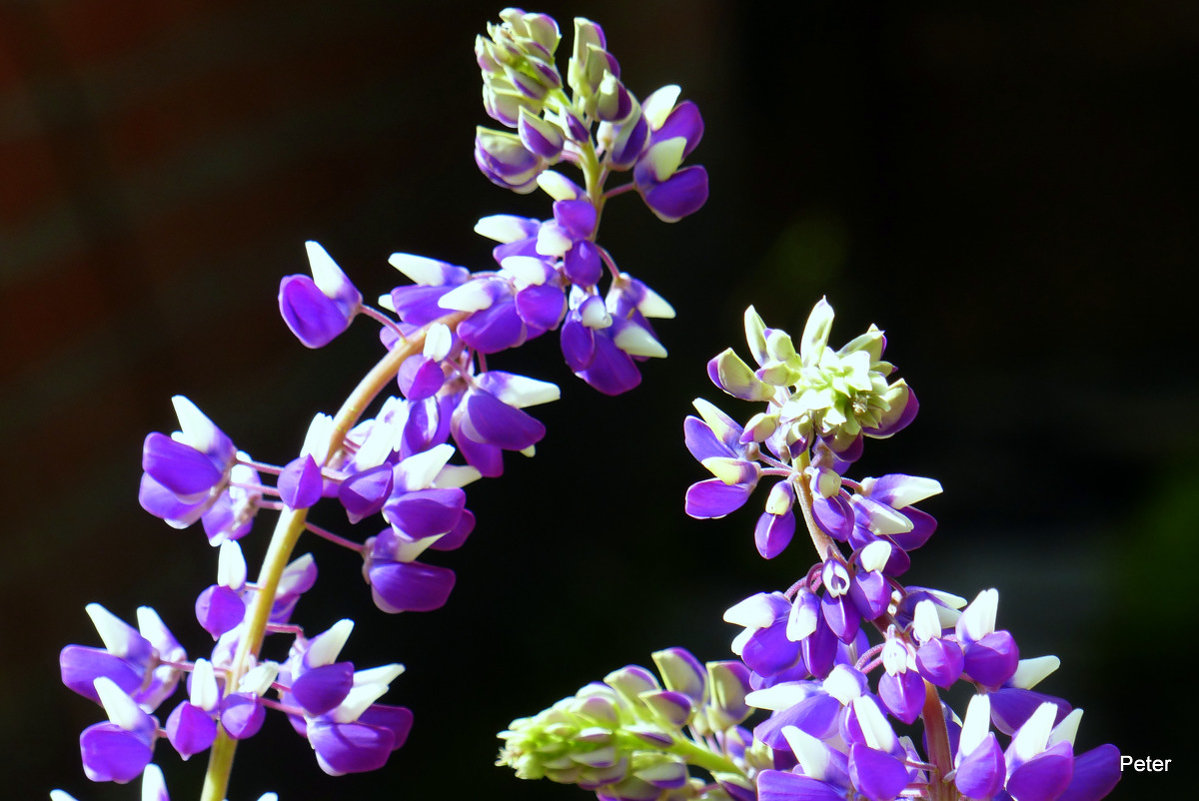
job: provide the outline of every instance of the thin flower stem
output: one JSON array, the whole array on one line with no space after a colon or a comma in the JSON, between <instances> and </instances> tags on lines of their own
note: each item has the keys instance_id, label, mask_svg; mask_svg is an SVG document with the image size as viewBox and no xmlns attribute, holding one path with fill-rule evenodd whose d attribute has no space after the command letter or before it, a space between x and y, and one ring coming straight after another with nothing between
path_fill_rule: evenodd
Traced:
<instances>
[{"instance_id":1,"label":"thin flower stem","mask_svg":"<svg viewBox=\"0 0 1199 801\"><path fill-rule=\"evenodd\" d=\"M793 482L797 489L799 503L806 526L813 544L821 561L825 561L834 552L840 555L839 551L831 538L820 529L815 520L812 508L814 501L808 482L802 479ZM806 450L795 462L795 472L802 477L804 469L809 466L809 458Z\"/></svg>"},{"instance_id":2,"label":"thin flower stem","mask_svg":"<svg viewBox=\"0 0 1199 801\"><path fill-rule=\"evenodd\" d=\"M306 522L307 530L318 536L342 547L361 553L363 550L363 545L342 537L331 532L310 522Z\"/></svg>"},{"instance_id":3,"label":"thin flower stem","mask_svg":"<svg viewBox=\"0 0 1199 801\"><path fill-rule=\"evenodd\" d=\"M609 189L604 192L605 200L636 189L636 184L632 182Z\"/></svg>"},{"instance_id":4,"label":"thin flower stem","mask_svg":"<svg viewBox=\"0 0 1199 801\"><path fill-rule=\"evenodd\" d=\"M260 472L264 472L269 474L276 475L280 474L283 469L282 467L249 459L238 458L238 463L252 468Z\"/></svg>"},{"instance_id":5,"label":"thin flower stem","mask_svg":"<svg viewBox=\"0 0 1199 801\"><path fill-rule=\"evenodd\" d=\"M363 303L359 308L362 314L388 328L398 335L401 341L405 340L405 335L397 323L389 317L377 309Z\"/></svg>"},{"instance_id":6,"label":"thin flower stem","mask_svg":"<svg viewBox=\"0 0 1199 801\"><path fill-rule=\"evenodd\" d=\"M299 537L306 528L307 509L295 510L285 508L279 516L256 583L259 589L247 614L245 628L229 672L228 686L237 686L238 681L256 661L261 648L280 579ZM394 378L404 360L421 349L429 326L424 326L409 339L402 340L377 363L355 388L335 415L328 450L329 456L322 468L338 458L347 432L355 425L370 404ZM226 798L237 742L218 726L218 736L211 749L200 801L222 801ZM442 318L438 321L454 329L469 314L460 312Z\"/></svg>"},{"instance_id":7,"label":"thin flower stem","mask_svg":"<svg viewBox=\"0 0 1199 801\"><path fill-rule=\"evenodd\" d=\"M729 759L685 738L676 739L675 744L664 750L683 758L687 762L710 772L745 774Z\"/></svg>"}]
</instances>

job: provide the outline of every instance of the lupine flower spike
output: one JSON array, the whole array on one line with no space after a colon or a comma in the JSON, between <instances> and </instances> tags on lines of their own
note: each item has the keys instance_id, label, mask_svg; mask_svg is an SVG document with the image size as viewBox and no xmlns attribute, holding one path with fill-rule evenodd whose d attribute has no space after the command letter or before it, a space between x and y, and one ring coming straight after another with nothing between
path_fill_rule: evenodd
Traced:
<instances>
[{"instance_id":1,"label":"lupine flower spike","mask_svg":"<svg viewBox=\"0 0 1199 801\"><path fill-rule=\"evenodd\" d=\"M1120 753L1109 744L1076 755L1074 743L1082 711L1031 688L1059 666L1055 656L1021 659L1015 637L998 626L998 590L985 589L970 602L949 593L900 583L915 550L924 545L937 527L934 519L917 505L942 491L936 480L899 474L853 479L846 475L861 456L865 439L886 439L911 423L917 412L916 396L883 355L887 340L876 326L837 349L829 345L834 310L823 298L809 316L797 349L787 332L767 327L752 307L745 314L746 337L755 368L728 349L708 363L709 377L725 394L761 405L743 424L702 398L684 424L685 446L713 477L693 484L685 498L686 513L698 518L725 517L746 504L762 482L772 482L752 537L761 557L772 560L787 550L802 518L818 558L786 591L761 591L729 607L724 620L741 628L731 645L738 662L716 664L739 684L729 697L760 712L752 728L740 728L745 716L723 718L736 728L722 731L686 715L700 692L698 662L677 648L664 667L665 692L645 670L628 668L537 715L511 723L500 758L523 778L545 777L595 791L599 799L725 799L795 801L926 799L930 801L1094 801L1108 795L1120 777ZM973 690L962 721L942 699L939 691L961 685ZM674 765L671 785L648 783L634 765ZM693 741L683 746L667 726L688 723ZM919 742L899 733L918 721L924 732ZM597 700L611 693L626 701L614 711ZM710 782L689 775L690 768L707 770Z\"/></svg>"},{"instance_id":2,"label":"lupine flower spike","mask_svg":"<svg viewBox=\"0 0 1199 801\"><path fill-rule=\"evenodd\" d=\"M323 348L361 317L379 326L380 356L336 413L315 415L297 453L275 464L254 460L187 397L173 398L179 430L145 437L139 498L142 507L177 530L199 523L216 554L216 580L194 597L196 624L211 638L190 657L152 609L141 607L136 629L97 603L87 607L104 647L68 645L59 656L63 684L102 707L107 719L84 730L80 740L83 770L92 781L129 782L143 775L144 798L167 799L161 772L150 763L163 739L184 759L209 753L203 801L224 800L237 741L256 735L268 711L282 712L308 742L321 769L332 775L376 770L404 744L414 721L409 708L380 702L404 668L396 663L361 670L341 654L354 623L346 619L315 636L291 618L318 575L312 555L291 556L305 532L353 551L362 559L362 576L376 605L385 612L432 611L449 602L456 575L437 554L462 547L476 525L464 488L479 478L500 476L508 452L531 456L547 430L528 410L560 398L555 384L490 367L487 358L555 330L569 369L601 392L618 395L641 382L640 362L667 355L649 320L674 316L668 302L621 269L597 240L602 209L609 198L635 189L658 217L672 222L701 208L708 195L703 167L681 165L699 141L703 125L693 103L677 104L678 87L658 91L642 106L622 82L599 25L579 19L565 79L553 59L561 37L554 19L508 8L478 41L475 55L483 76L485 112L512 131L478 130L474 157L487 179L517 192L546 191L551 215L542 220L498 214L481 218L474 230L495 242L492 269L475 271L424 256L396 252L389 260L404 280L372 306L322 244L306 242L307 271L281 279L277 301L283 322L305 348ZM696 713L723 722L743 668L715 667L712 692L733 694L696 697ZM262 511L279 513L264 562L253 579L240 545ZM321 527L307 520L310 508L335 506L345 513L344 526ZM267 637L291 647L280 663L260 655ZM671 784L675 775L666 767L638 769L646 781ZM186 676L186 695L165 714L158 711ZM629 183L608 189L607 178L632 172ZM550 167L577 167L581 185Z\"/></svg>"}]
</instances>

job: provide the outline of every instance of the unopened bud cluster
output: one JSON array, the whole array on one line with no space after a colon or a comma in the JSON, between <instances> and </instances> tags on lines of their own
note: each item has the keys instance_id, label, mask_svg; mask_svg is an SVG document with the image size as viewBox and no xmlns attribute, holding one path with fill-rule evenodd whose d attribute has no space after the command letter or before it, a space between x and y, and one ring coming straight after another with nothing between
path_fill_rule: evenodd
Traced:
<instances>
[{"instance_id":1,"label":"unopened bud cluster","mask_svg":"<svg viewBox=\"0 0 1199 801\"><path fill-rule=\"evenodd\" d=\"M753 796L752 784L744 778L747 763L768 764L768 754L747 752L750 733L739 726L752 711L744 700L749 691L748 672L740 662L710 662L703 666L685 649L671 648L652 655L663 680L641 666L625 666L530 718L515 719L499 737L506 741L496 764L513 767L518 777L526 779L546 778L597 792L598 797L635 801L744 798ZM704 768L712 780L691 774L692 767Z\"/></svg>"}]
</instances>

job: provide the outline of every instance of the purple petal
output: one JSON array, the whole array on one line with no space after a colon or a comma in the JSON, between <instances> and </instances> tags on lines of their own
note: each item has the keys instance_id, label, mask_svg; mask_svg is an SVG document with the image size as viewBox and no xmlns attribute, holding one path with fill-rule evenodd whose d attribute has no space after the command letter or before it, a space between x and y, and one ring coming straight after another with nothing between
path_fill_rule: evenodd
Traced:
<instances>
[{"instance_id":1,"label":"purple petal","mask_svg":"<svg viewBox=\"0 0 1199 801\"><path fill-rule=\"evenodd\" d=\"M787 726L795 726L810 735L821 740L832 737L836 733L842 708L840 702L821 691L786 709L779 711L755 728L754 736L776 750L783 750L789 748L781 730Z\"/></svg>"},{"instance_id":2,"label":"purple petal","mask_svg":"<svg viewBox=\"0 0 1199 801\"><path fill-rule=\"evenodd\" d=\"M801 653L803 662L807 669L814 677L823 678L829 674L837 658L839 641L822 617L819 620L817 630L801 642Z\"/></svg>"},{"instance_id":3,"label":"purple petal","mask_svg":"<svg viewBox=\"0 0 1199 801\"><path fill-rule=\"evenodd\" d=\"M880 677L878 685L879 696L889 711L898 719L907 724L911 724L920 714L925 698L925 687L923 679L917 671L909 670L895 675L885 673Z\"/></svg>"},{"instance_id":4,"label":"purple petal","mask_svg":"<svg viewBox=\"0 0 1199 801\"><path fill-rule=\"evenodd\" d=\"M435 395L445 382L445 374L440 362L420 357L416 360L419 365L411 374L406 376L406 386L401 385L401 391L409 401L419 401Z\"/></svg>"},{"instance_id":5,"label":"purple petal","mask_svg":"<svg viewBox=\"0 0 1199 801\"><path fill-rule=\"evenodd\" d=\"M1005 763L1002 751L994 735L989 732L983 742L965 758L961 760L956 772L955 783L959 791L968 798L983 801L993 798L1003 786L1005 773Z\"/></svg>"},{"instance_id":6,"label":"purple petal","mask_svg":"<svg viewBox=\"0 0 1199 801\"><path fill-rule=\"evenodd\" d=\"M419 490L405 493L387 502L383 510L383 518L407 539L415 540L448 532L453 529L463 511L465 503L465 493L457 488Z\"/></svg>"},{"instance_id":7,"label":"purple petal","mask_svg":"<svg viewBox=\"0 0 1199 801\"><path fill-rule=\"evenodd\" d=\"M516 308L519 315L529 327L534 328L541 332L555 328L561 320L566 307L566 299L562 290L558 287L548 284L527 286L516 294Z\"/></svg>"},{"instance_id":8,"label":"purple petal","mask_svg":"<svg viewBox=\"0 0 1199 801\"><path fill-rule=\"evenodd\" d=\"M314 668L306 671L292 683L291 691L295 699L310 715L315 717L325 714L340 704L348 694L353 685L354 664L347 662L340 662Z\"/></svg>"},{"instance_id":9,"label":"purple petal","mask_svg":"<svg viewBox=\"0 0 1199 801\"><path fill-rule=\"evenodd\" d=\"M127 661L105 650L77 645L67 645L60 653L60 666L61 680L66 687L96 703L100 703L100 698L94 687L94 680L101 676L109 678L128 694L133 694L142 684L143 676Z\"/></svg>"},{"instance_id":10,"label":"purple petal","mask_svg":"<svg viewBox=\"0 0 1199 801\"><path fill-rule=\"evenodd\" d=\"M406 563L386 561L380 561L368 567L368 579L372 589L372 596L376 605L384 612L393 613L404 611L431 611L444 605L455 583L455 574L451 569L416 562Z\"/></svg>"},{"instance_id":11,"label":"purple petal","mask_svg":"<svg viewBox=\"0 0 1199 801\"><path fill-rule=\"evenodd\" d=\"M794 535L796 527L796 519L789 508L784 515L776 515L764 513L759 517L755 530L755 544L760 555L767 560L772 559L782 553L790 543Z\"/></svg>"},{"instance_id":12,"label":"purple petal","mask_svg":"<svg viewBox=\"0 0 1199 801\"><path fill-rule=\"evenodd\" d=\"M703 120L696 105L690 101L685 101L674 108L664 122L661 128L654 132L653 137L654 142L664 141L671 138L684 137L687 143L684 152L684 158L691 153L701 140L704 130Z\"/></svg>"},{"instance_id":13,"label":"purple petal","mask_svg":"<svg viewBox=\"0 0 1199 801\"><path fill-rule=\"evenodd\" d=\"M756 673L766 676L777 674L795 665L800 657L800 645L791 641L786 637L786 628L784 620L767 627L759 629L746 641L742 651L742 659L748 667Z\"/></svg>"},{"instance_id":14,"label":"purple petal","mask_svg":"<svg viewBox=\"0 0 1199 801\"><path fill-rule=\"evenodd\" d=\"M1003 734L1012 735L1026 722L1040 705L1046 702L1054 703L1058 708L1053 725L1059 724L1072 709L1071 705L1064 699L1026 689L1005 687L989 693L992 721Z\"/></svg>"},{"instance_id":15,"label":"purple petal","mask_svg":"<svg viewBox=\"0 0 1199 801\"><path fill-rule=\"evenodd\" d=\"M975 643L967 643L964 649L965 660L963 669L975 682L990 687L998 687L1010 679L1018 666L1019 652L1013 637L1006 631L997 631L986 635Z\"/></svg>"},{"instance_id":16,"label":"purple petal","mask_svg":"<svg viewBox=\"0 0 1199 801\"><path fill-rule=\"evenodd\" d=\"M152 746L143 738L112 723L106 722L87 727L80 736L81 757L85 774L92 781L112 781L123 784L139 776L152 759Z\"/></svg>"},{"instance_id":17,"label":"purple petal","mask_svg":"<svg viewBox=\"0 0 1199 801\"><path fill-rule=\"evenodd\" d=\"M706 422L699 418L689 415L684 422L684 432L685 444L688 450L696 460L701 462L705 459L715 457L737 457L738 453L721 441Z\"/></svg>"},{"instance_id":18,"label":"purple petal","mask_svg":"<svg viewBox=\"0 0 1199 801\"><path fill-rule=\"evenodd\" d=\"M584 240L575 243L563 258L563 269L566 275L573 284L585 287L595 286L602 276L603 265L597 245L590 241Z\"/></svg>"},{"instance_id":19,"label":"purple petal","mask_svg":"<svg viewBox=\"0 0 1199 801\"><path fill-rule=\"evenodd\" d=\"M708 177L705 169L701 166L691 166L677 172L665 181L642 193L645 203L657 217L665 222L675 222L699 210L707 200L709 192Z\"/></svg>"},{"instance_id":20,"label":"purple petal","mask_svg":"<svg viewBox=\"0 0 1199 801\"><path fill-rule=\"evenodd\" d=\"M217 733L216 724L210 713L184 700L173 710L166 723L166 731L169 740L184 760L209 748L215 739Z\"/></svg>"},{"instance_id":21,"label":"purple petal","mask_svg":"<svg viewBox=\"0 0 1199 801\"><path fill-rule=\"evenodd\" d=\"M469 465L475 468L485 477L497 477L502 475L503 470L502 451L499 447L485 443L478 443L455 431L455 440L461 453Z\"/></svg>"},{"instance_id":22,"label":"purple petal","mask_svg":"<svg viewBox=\"0 0 1199 801\"><path fill-rule=\"evenodd\" d=\"M850 642L860 630L861 616L857 609L847 596L833 597L825 593L821 598L822 615L831 630L843 642Z\"/></svg>"},{"instance_id":23,"label":"purple petal","mask_svg":"<svg viewBox=\"0 0 1199 801\"><path fill-rule=\"evenodd\" d=\"M404 745L412 726L413 714L407 707L374 704L361 714L358 719L360 723L388 729L393 733L392 751L398 749Z\"/></svg>"},{"instance_id":24,"label":"purple petal","mask_svg":"<svg viewBox=\"0 0 1199 801\"><path fill-rule=\"evenodd\" d=\"M567 366L576 373L586 368L593 361L596 346L594 332L589 328L583 325L576 314L572 313L567 318L561 329L560 336L560 345Z\"/></svg>"},{"instance_id":25,"label":"purple petal","mask_svg":"<svg viewBox=\"0 0 1199 801\"><path fill-rule=\"evenodd\" d=\"M565 229L572 240L584 240L589 238L595 230L597 219L597 213L595 207L587 199L575 199L571 200L560 200L553 203L553 214L555 221Z\"/></svg>"},{"instance_id":26,"label":"purple petal","mask_svg":"<svg viewBox=\"0 0 1199 801\"><path fill-rule=\"evenodd\" d=\"M872 571L864 573L858 573L854 578L850 588L850 597L858 611L864 620L869 621L873 620L882 614L887 608L891 595L891 588L882 574Z\"/></svg>"},{"instance_id":27,"label":"purple petal","mask_svg":"<svg viewBox=\"0 0 1199 801\"><path fill-rule=\"evenodd\" d=\"M1007 779L1005 791L1016 801L1056 801L1071 783L1074 760L1070 743L1066 742L1059 742L1015 769Z\"/></svg>"},{"instance_id":28,"label":"purple petal","mask_svg":"<svg viewBox=\"0 0 1199 801\"><path fill-rule=\"evenodd\" d=\"M200 593L195 603L195 611L196 617L201 626L212 635L214 639L238 626L244 618L246 609L245 604L239 594L230 588L220 585L212 585Z\"/></svg>"},{"instance_id":29,"label":"purple petal","mask_svg":"<svg viewBox=\"0 0 1199 801\"><path fill-rule=\"evenodd\" d=\"M775 770L764 770L757 777L758 801L844 801L845 794L829 784L807 776L801 776Z\"/></svg>"},{"instance_id":30,"label":"purple petal","mask_svg":"<svg viewBox=\"0 0 1199 801\"><path fill-rule=\"evenodd\" d=\"M1076 757L1074 761L1071 783L1057 801L1098 801L1110 793L1121 778L1120 755L1119 750L1113 745L1105 744Z\"/></svg>"},{"instance_id":31,"label":"purple petal","mask_svg":"<svg viewBox=\"0 0 1199 801\"><path fill-rule=\"evenodd\" d=\"M143 509L153 515L162 519L175 528L185 528L200 519L208 505L205 499L190 503L183 502L174 493L152 478L149 474L143 473L140 482L138 500Z\"/></svg>"},{"instance_id":32,"label":"purple petal","mask_svg":"<svg viewBox=\"0 0 1199 801\"><path fill-rule=\"evenodd\" d=\"M146 437L143 448L142 469L157 482L178 497L181 502L190 503L203 499L222 478L222 474L209 457L192 447L155 431Z\"/></svg>"},{"instance_id":33,"label":"purple petal","mask_svg":"<svg viewBox=\"0 0 1199 801\"><path fill-rule=\"evenodd\" d=\"M439 300L452 289L454 285L436 286L428 286L414 285L398 287L392 290L391 295L392 303L402 322L416 326L424 326L451 313L439 305Z\"/></svg>"},{"instance_id":34,"label":"purple petal","mask_svg":"<svg viewBox=\"0 0 1199 801\"><path fill-rule=\"evenodd\" d=\"M829 498L818 496L814 498L812 508L814 517L819 527L827 534L837 540L844 541L848 538L854 524L854 517L852 507L843 494L839 493Z\"/></svg>"},{"instance_id":35,"label":"purple petal","mask_svg":"<svg viewBox=\"0 0 1199 801\"><path fill-rule=\"evenodd\" d=\"M430 546L433 550L446 551L455 550L461 546L473 530L476 520L474 515L468 510L464 509L451 531L439 539Z\"/></svg>"},{"instance_id":36,"label":"purple petal","mask_svg":"<svg viewBox=\"0 0 1199 801\"><path fill-rule=\"evenodd\" d=\"M728 485L719 479L714 478L695 483L688 488L685 498L685 513L694 518L702 519L723 517L744 505L754 489L753 485L740 484Z\"/></svg>"},{"instance_id":37,"label":"purple petal","mask_svg":"<svg viewBox=\"0 0 1199 801\"><path fill-rule=\"evenodd\" d=\"M612 396L619 395L636 387L641 382L641 375L633 359L616 345L610 337L601 332L596 334L594 338L595 347L592 360L585 369L575 371L576 375L602 393Z\"/></svg>"},{"instance_id":38,"label":"purple petal","mask_svg":"<svg viewBox=\"0 0 1199 801\"><path fill-rule=\"evenodd\" d=\"M513 299L510 297L496 302L488 308L475 312L459 324L457 334L468 345L481 353L490 354L520 345L524 342L527 334L524 323L518 314Z\"/></svg>"},{"instance_id":39,"label":"purple petal","mask_svg":"<svg viewBox=\"0 0 1199 801\"><path fill-rule=\"evenodd\" d=\"M342 482L338 490L338 499L346 510L350 523L356 523L380 511L387 500L393 488L393 473L391 464L384 464L353 475Z\"/></svg>"},{"instance_id":40,"label":"purple petal","mask_svg":"<svg viewBox=\"0 0 1199 801\"><path fill-rule=\"evenodd\" d=\"M335 723L324 721L314 721L309 723L307 734L309 742L316 752L318 763L325 772L333 776L375 770L385 764L394 744L394 735L390 728L370 725L361 722L347 723Z\"/></svg>"},{"instance_id":41,"label":"purple petal","mask_svg":"<svg viewBox=\"0 0 1199 801\"><path fill-rule=\"evenodd\" d=\"M858 792L873 801L892 801L908 783L909 771L903 761L886 753L872 749L863 745L856 744L851 747L849 767L851 781Z\"/></svg>"},{"instance_id":42,"label":"purple petal","mask_svg":"<svg viewBox=\"0 0 1199 801\"><path fill-rule=\"evenodd\" d=\"M280 312L287 326L306 347L314 349L326 345L348 328L353 315L347 312L334 300L322 293L312 278L302 275L290 275L281 280L278 297Z\"/></svg>"},{"instance_id":43,"label":"purple petal","mask_svg":"<svg viewBox=\"0 0 1199 801\"><path fill-rule=\"evenodd\" d=\"M302 509L310 507L320 500L323 488L323 481L320 468L309 454L294 460L285 467L278 480L278 489L283 502L292 509Z\"/></svg>"},{"instance_id":44,"label":"purple petal","mask_svg":"<svg viewBox=\"0 0 1199 801\"><path fill-rule=\"evenodd\" d=\"M919 411L919 403L914 392L909 387L907 401L901 413L892 419L883 421L878 429L863 429L866 434L875 438L887 438L900 431L913 421Z\"/></svg>"},{"instance_id":45,"label":"purple petal","mask_svg":"<svg viewBox=\"0 0 1199 801\"><path fill-rule=\"evenodd\" d=\"M223 729L234 739L245 739L251 737L260 730L265 719L265 710L255 697L248 693L233 693L222 699L220 706L220 722Z\"/></svg>"},{"instance_id":46,"label":"purple petal","mask_svg":"<svg viewBox=\"0 0 1199 801\"><path fill-rule=\"evenodd\" d=\"M464 432L472 439L508 450L522 450L541 440L545 433L545 426L526 413L504 403L489 393L477 390L470 390L457 412L464 412Z\"/></svg>"},{"instance_id":47,"label":"purple petal","mask_svg":"<svg viewBox=\"0 0 1199 801\"><path fill-rule=\"evenodd\" d=\"M917 667L921 675L935 685L947 689L958 680L963 668L964 658L961 649L955 642L937 637L922 645L918 650L916 656Z\"/></svg>"}]
</instances>

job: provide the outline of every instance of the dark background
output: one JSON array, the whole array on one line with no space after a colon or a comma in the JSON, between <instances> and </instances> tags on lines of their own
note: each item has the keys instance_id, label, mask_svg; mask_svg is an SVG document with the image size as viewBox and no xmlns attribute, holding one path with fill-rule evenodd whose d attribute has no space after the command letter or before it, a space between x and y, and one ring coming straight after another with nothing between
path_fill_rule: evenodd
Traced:
<instances>
[{"instance_id":1,"label":"dark background","mask_svg":"<svg viewBox=\"0 0 1199 801\"><path fill-rule=\"evenodd\" d=\"M409 666L385 700L412 706L418 721L408 745L378 774L329 780L281 719L240 748L230 797L247 801L272 788L285 800L337 797L581 798L578 790L518 781L492 764L496 731L615 668L677 643L710 660L729 657L722 609L758 589L783 588L810 563L802 543L771 564L752 551L753 510L708 523L682 515L684 488L705 475L681 447L681 420L696 395L718 400L702 369L709 356L740 340L741 310L752 301L769 323L798 333L810 306L826 292L838 313L833 339L842 343L875 321L889 332L890 355L920 395L922 416L897 439L871 444L855 475L904 471L942 479L946 495L928 503L942 530L917 557L909 580L972 596L986 586L1001 589L1000 619L1029 655L1059 653L1063 668L1042 686L1086 708L1078 749L1112 741L1128 754L1174 758L1170 775L1130 775L1114 797L1151 797L1181 783L1191 742L1180 734L1195 712L1191 666L1199 435L1192 313L1197 244L1193 110L1199 64L1199 11L1179 2L917 3L882 10L870 3L799 2L786 12L702 0L550 5L566 32L575 13L599 20L635 94L677 81L704 112L708 133L691 160L709 167L713 196L703 211L673 227L659 224L634 196L610 204L601 238L621 265L673 301L679 318L658 327L671 359L646 365L643 386L621 399L601 398L567 373L550 337L491 363L560 382L563 400L536 412L550 430L535 459L508 458L506 476L468 489L480 525L463 551L434 558L458 571L458 586L444 611L392 618L373 610L353 557L310 541L323 575L295 616L314 632L347 615L359 621L345 654L363 666L398 660ZM316 354L303 350L278 320L274 298L281 275L306 269L303 240L319 239L369 298L396 283L385 257L398 249L487 269L489 246L470 229L484 213L547 214L544 196L520 198L486 183L471 163L472 126L486 123L472 42L500 6L303 0L16 0L0 5L0 421L4 560L0 560L0 723L8 796L35 799L60 786L83 800L138 798L137 787L91 786L78 765L77 735L100 711L58 685L57 651L67 642L98 643L82 607L95 600L129 620L140 603L155 606L194 655L209 647L190 610L196 593L213 580L216 558L196 529L178 533L140 511L135 496L145 432L175 428L169 395L187 394L257 459L287 462L314 411L333 411L378 351L368 324ZM195 797L206 757L183 764L165 742L157 752L176 800ZM245 548L260 555L271 523L266 513ZM722 401L743 420L749 407Z\"/></svg>"}]
</instances>

